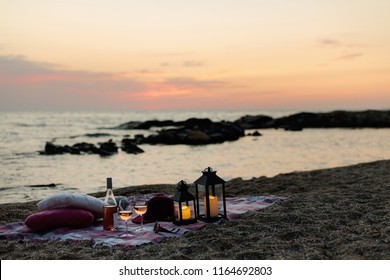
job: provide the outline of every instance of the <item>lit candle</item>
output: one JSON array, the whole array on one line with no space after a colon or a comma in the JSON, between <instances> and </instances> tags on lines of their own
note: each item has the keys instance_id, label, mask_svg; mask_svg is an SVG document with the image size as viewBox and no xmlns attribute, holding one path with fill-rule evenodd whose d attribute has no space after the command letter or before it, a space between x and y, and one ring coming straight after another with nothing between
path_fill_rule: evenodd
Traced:
<instances>
[{"instance_id":1,"label":"lit candle","mask_svg":"<svg viewBox=\"0 0 390 280\"><path fill-rule=\"evenodd\" d=\"M183 206L181 207L182 213L182 220L187 220L191 218L191 216L190 207L188 206ZM180 211L178 211L178 218L180 221Z\"/></svg>"},{"instance_id":2,"label":"lit candle","mask_svg":"<svg viewBox=\"0 0 390 280\"><path fill-rule=\"evenodd\" d=\"M210 194L209 198L210 212L210 217L213 218L218 217L218 203L217 196L211 196ZM207 210L206 201L206 197L204 197L204 211L206 218L207 216Z\"/></svg>"}]
</instances>

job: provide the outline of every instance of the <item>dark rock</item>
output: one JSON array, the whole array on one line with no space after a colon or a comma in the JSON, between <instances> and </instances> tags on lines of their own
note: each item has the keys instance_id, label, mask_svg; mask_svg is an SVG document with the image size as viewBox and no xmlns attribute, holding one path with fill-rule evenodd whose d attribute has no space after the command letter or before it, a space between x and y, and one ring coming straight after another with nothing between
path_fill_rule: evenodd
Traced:
<instances>
[{"instance_id":1,"label":"dark rock","mask_svg":"<svg viewBox=\"0 0 390 280\"><path fill-rule=\"evenodd\" d=\"M209 144L210 142L210 137L205 132L198 130L192 130L188 132L188 133L184 138L184 140L185 144L196 145L200 145Z\"/></svg>"},{"instance_id":2,"label":"dark rock","mask_svg":"<svg viewBox=\"0 0 390 280\"><path fill-rule=\"evenodd\" d=\"M99 154L103 156L109 156L117 153L118 152L118 148L115 142L111 141L113 140L111 139L107 142L99 143Z\"/></svg>"},{"instance_id":3,"label":"dark rock","mask_svg":"<svg viewBox=\"0 0 390 280\"><path fill-rule=\"evenodd\" d=\"M206 118L189 118L188 120L175 122L171 120L157 121L159 120L149 120L144 122L134 121L128 122L115 127L115 129L144 129L146 130L151 128L152 127L184 127L193 129L198 128L204 128L209 126L213 124L213 123L210 119Z\"/></svg>"},{"instance_id":4,"label":"dark rock","mask_svg":"<svg viewBox=\"0 0 390 280\"><path fill-rule=\"evenodd\" d=\"M50 142L46 142L45 147L44 154L50 155L63 154L64 152L64 151L63 147L59 145L55 145L54 143Z\"/></svg>"},{"instance_id":5,"label":"dark rock","mask_svg":"<svg viewBox=\"0 0 390 280\"><path fill-rule=\"evenodd\" d=\"M146 143L151 144L166 144L170 145L177 144L202 145L212 143L221 143L225 141L234 141L245 135L244 129L235 123L227 122L213 122L207 118L189 118L188 120L175 122L169 120L165 121L155 121L157 120L142 122L129 122L116 127L123 129L125 128L130 129L148 129L151 127L172 127L170 128L163 129L154 134L150 135L146 137L142 136L136 138L138 144Z\"/></svg>"},{"instance_id":6,"label":"dark rock","mask_svg":"<svg viewBox=\"0 0 390 280\"><path fill-rule=\"evenodd\" d=\"M122 140L122 144L121 149L127 153L134 154L143 153L144 151L136 145L132 139L125 138Z\"/></svg>"},{"instance_id":7,"label":"dark rock","mask_svg":"<svg viewBox=\"0 0 390 280\"><path fill-rule=\"evenodd\" d=\"M118 153L118 148L115 142L111 138L108 142L99 143L99 147L93 144L84 142L77 143L72 146L65 145L65 146L56 145L50 142L46 142L45 151L41 152L41 154L51 155L58 154L66 154L64 153L73 154L98 154L102 156L110 156ZM136 154L144 152L143 150L136 145L132 139L126 138L122 140L122 147L121 145L122 150L128 153Z\"/></svg>"},{"instance_id":8,"label":"dark rock","mask_svg":"<svg viewBox=\"0 0 390 280\"><path fill-rule=\"evenodd\" d=\"M151 128L152 127L161 127L174 126L176 125L174 121L170 120L161 121L155 120L148 120L150 121L141 122L137 121L133 121L122 124L114 128L117 129L142 129L146 130Z\"/></svg>"},{"instance_id":9,"label":"dark rock","mask_svg":"<svg viewBox=\"0 0 390 280\"><path fill-rule=\"evenodd\" d=\"M262 135L260 132L256 131L251 135L257 137L259 136L263 136Z\"/></svg>"},{"instance_id":10,"label":"dark rock","mask_svg":"<svg viewBox=\"0 0 390 280\"><path fill-rule=\"evenodd\" d=\"M271 117L264 115L256 115L254 116L250 115L246 115L235 121L233 122L237 125L245 129L269 128L274 126L274 119Z\"/></svg>"},{"instance_id":11,"label":"dark rock","mask_svg":"<svg viewBox=\"0 0 390 280\"><path fill-rule=\"evenodd\" d=\"M94 138L99 137L106 137L111 136L111 134L105 133L88 133L83 136Z\"/></svg>"},{"instance_id":12,"label":"dark rock","mask_svg":"<svg viewBox=\"0 0 390 280\"><path fill-rule=\"evenodd\" d=\"M93 138L102 137L106 137L111 136L111 134L105 133L89 133L82 135L76 135L68 137L71 139L82 137L88 137Z\"/></svg>"},{"instance_id":13,"label":"dark rock","mask_svg":"<svg viewBox=\"0 0 390 280\"><path fill-rule=\"evenodd\" d=\"M29 185L29 187L34 188L52 188L58 186L54 183L49 183L51 184L43 184Z\"/></svg>"},{"instance_id":14,"label":"dark rock","mask_svg":"<svg viewBox=\"0 0 390 280\"><path fill-rule=\"evenodd\" d=\"M295 114L290 116L284 117L279 118L275 120L275 124L274 124L276 128L282 128L286 130L293 127L302 127L300 128L307 127L328 127L330 123L321 114L309 113L303 112L301 113Z\"/></svg>"},{"instance_id":15,"label":"dark rock","mask_svg":"<svg viewBox=\"0 0 390 280\"><path fill-rule=\"evenodd\" d=\"M177 128L165 129L157 132L157 134L150 135L144 139L144 143L155 144L177 144L200 145L215 143L221 143L225 141L234 141L245 135L244 130L233 123L229 122L212 122L208 119L197 119L193 118L181 123L184 126Z\"/></svg>"},{"instance_id":16,"label":"dark rock","mask_svg":"<svg viewBox=\"0 0 390 280\"><path fill-rule=\"evenodd\" d=\"M181 126L183 126L190 129L204 129L211 126L213 123L210 119L206 118L201 119L197 118L191 118L181 122L177 122L176 125Z\"/></svg>"},{"instance_id":17,"label":"dark rock","mask_svg":"<svg viewBox=\"0 0 390 280\"><path fill-rule=\"evenodd\" d=\"M300 131L304 128L382 128L386 128L390 127L390 111L367 110L365 111L336 111L324 113L319 113L303 112L275 119L264 115L253 116L249 115L242 117L234 122L237 125L245 129L268 128L281 128L292 131Z\"/></svg>"},{"instance_id":18,"label":"dark rock","mask_svg":"<svg viewBox=\"0 0 390 280\"><path fill-rule=\"evenodd\" d=\"M78 149L79 151L79 153L98 154L99 152L99 148L97 148L94 144L83 142L79 143L77 143L72 146L74 149Z\"/></svg>"},{"instance_id":19,"label":"dark rock","mask_svg":"<svg viewBox=\"0 0 390 280\"><path fill-rule=\"evenodd\" d=\"M80 149L76 146L77 147L72 146L64 145L66 146L55 145L54 143L50 142L46 142L45 148L44 152L41 152L41 154L51 155L62 154L67 154L65 153L74 154L80 154Z\"/></svg>"},{"instance_id":20,"label":"dark rock","mask_svg":"<svg viewBox=\"0 0 390 280\"><path fill-rule=\"evenodd\" d=\"M124 123L119 125L116 127L113 128L115 129L137 129L138 127L141 123L142 122L136 121L132 121L130 122Z\"/></svg>"},{"instance_id":21,"label":"dark rock","mask_svg":"<svg viewBox=\"0 0 390 280\"><path fill-rule=\"evenodd\" d=\"M390 127L390 111L384 111L369 110L365 111L360 111L356 112L350 111L336 111L325 113L310 113L304 112L276 119L275 122L275 127L287 128L369 128Z\"/></svg>"},{"instance_id":22,"label":"dark rock","mask_svg":"<svg viewBox=\"0 0 390 280\"><path fill-rule=\"evenodd\" d=\"M80 154L80 150L78 148L71 146L66 145L64 146L63 147L64 153L75 154Z\"/></svg>"},{"instance_id":23,"label":"dark rock","mask_svg":"<svg viewBox=\"0 0 390 280\"><path fill-rule=\"evenodd\" d=\"M141 144L143 143L145 138L143 134L138 134L134 136L134 140L135 144Z\"/></svg>"},{"instance_id":24,"label":"dark rock","mask_svg":"<svg viewBox=\"0 0 390 280\"><path fill-rule=\"evenodd\" d=\"M210 139L210 142L213 143L223 143L225 140L224 135L220 132L214 132L209 135Z\"/></svg>"},{"instance_id":25,"label":"dark rock","mask_svg":"<svg viewBox=\"0 0 390 280\"><path fill-rule=\"evenodd\" d=\"M161 127L174 126L175 124L174 122L170 120L162 121L155 120L151 120L138 124L140 125L136 128L139 129L149 129L152 127Z\"/></svg>"},{"instance_id":26,"label":"dark rock","mask_svg":"<svg viewBox=\"0 0 390 280\"><path fill-rule=\"evenodd\" d=\"M144 139L144 143L155 144L179 144L183 143L183 139L181 139L177 129L170 129L168 130L162 130L160 131L156 134L150 135Z\"/></svg>"},{"instance_id":27,"label":"dark rock","mask_svg":"<svg viewBox=\"0 0 390 280\"><path fill-rule=\"evenodd\" d=\"M46 141L44 153L43 151L42 154L50 155L63 154L67 153L72 154L80 154L80 150L76 147L74 147L66 145L65 146L57 145L51 142L47 142Z\"/></svg>"},{"instance_id":28,"label":"dark rock","mask_svg":"<svg viewBox=\"0 0 390 280\"><path fill-rule=\"evenodd\" d=\"M216 128L217 132L220 131L223 135L226 141L233 141L237 140L241 137L245 136L245 130L241 127L236 125L236 124L229 122L224 122L224 121L220 123L217 123Z\"/></svg>"}]
</instances>

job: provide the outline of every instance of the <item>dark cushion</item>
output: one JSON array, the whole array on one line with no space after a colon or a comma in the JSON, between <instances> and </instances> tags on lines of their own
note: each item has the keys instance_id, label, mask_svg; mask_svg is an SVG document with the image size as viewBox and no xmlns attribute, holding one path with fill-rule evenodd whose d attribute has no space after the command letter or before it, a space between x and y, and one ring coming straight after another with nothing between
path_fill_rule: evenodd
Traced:
<instances>
[{"instance_id":1,"label":"dark cushion","mask_svg":"<svg viewBox=\"0 0 390 280\"><path fill-rule=\"evenodd\" d=\"M173 200L170 198L164 195L157 195L148 201L148 206L147 211L144 215L144 223L150 223L158 221L173 221L174 213L174 207ZM132 221L134 223L140 223L141 221L140 216L136 216Z\"/></svg>"},{"instance_id":2,"label":"dark cushion","mask_svg":"<svg viewBox=\"0 0 390 280\"><path fill-rule=\"evenodd\" d=\"M70 227L79 228L88 226L92 224L94 220L94 216L91 212L81 209L77 209L66 208L60 209L46 210L32 214L26 218L25 223L27 227L34 231L45 231L60 227Z\"/></svg>"}]
</instances>

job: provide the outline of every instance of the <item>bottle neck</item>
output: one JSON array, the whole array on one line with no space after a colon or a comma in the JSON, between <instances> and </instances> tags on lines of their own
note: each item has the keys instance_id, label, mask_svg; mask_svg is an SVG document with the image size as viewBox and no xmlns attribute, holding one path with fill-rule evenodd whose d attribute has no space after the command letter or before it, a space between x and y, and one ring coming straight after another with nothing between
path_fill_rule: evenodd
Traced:
<instances>
[{"instance_id":1,"label":"bottle neck","mask_svg":"<svg viewBox=\"0 0 390 280\"><path fill-rule=\"evenodd\" d=\"M112 189L107 189L106 194L104 201L105 204L108 205L117 205L115 197Z\"/></svg>"}]
</instances>

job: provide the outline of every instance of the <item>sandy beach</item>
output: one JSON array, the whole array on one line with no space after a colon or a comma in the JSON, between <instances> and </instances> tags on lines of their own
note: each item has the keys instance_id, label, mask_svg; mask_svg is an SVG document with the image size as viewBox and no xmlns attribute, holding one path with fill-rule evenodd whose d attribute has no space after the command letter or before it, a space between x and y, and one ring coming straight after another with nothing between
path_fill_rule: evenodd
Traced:
<instances>
[{"instance_id":1,"label":"sandy beach","mask_svg":"<svg viewBox=\"0 0 390 280\"><path fill-rule=\"evenodd\" d=\"M100 245L93 248L90 242L71 242L51 241L46 243L0 240L0 256L2 260L7 259L268 259L287 260L316 259L376 259L390 259L390 160L386 160L337 168L281 174L271 178L265 177L253 178L249 180L235 179L227 182L227 196L260 195L290 195L291 199L276 204L263 210L245 213L238 220L227 220L218 225L208 225L200 230L188 233L181 237L166 239L162 243L141 245L129 250L118 247L112 248ZM30 214L37 211L36 202L0 205L0 219L2 225L23 220ZM124 188L115 190L115 195L133 195L141 193L162 192L172 195L176 185L148 185ZM103 193L94 193L95 197Z\"/></svg>"}]
</instances>

